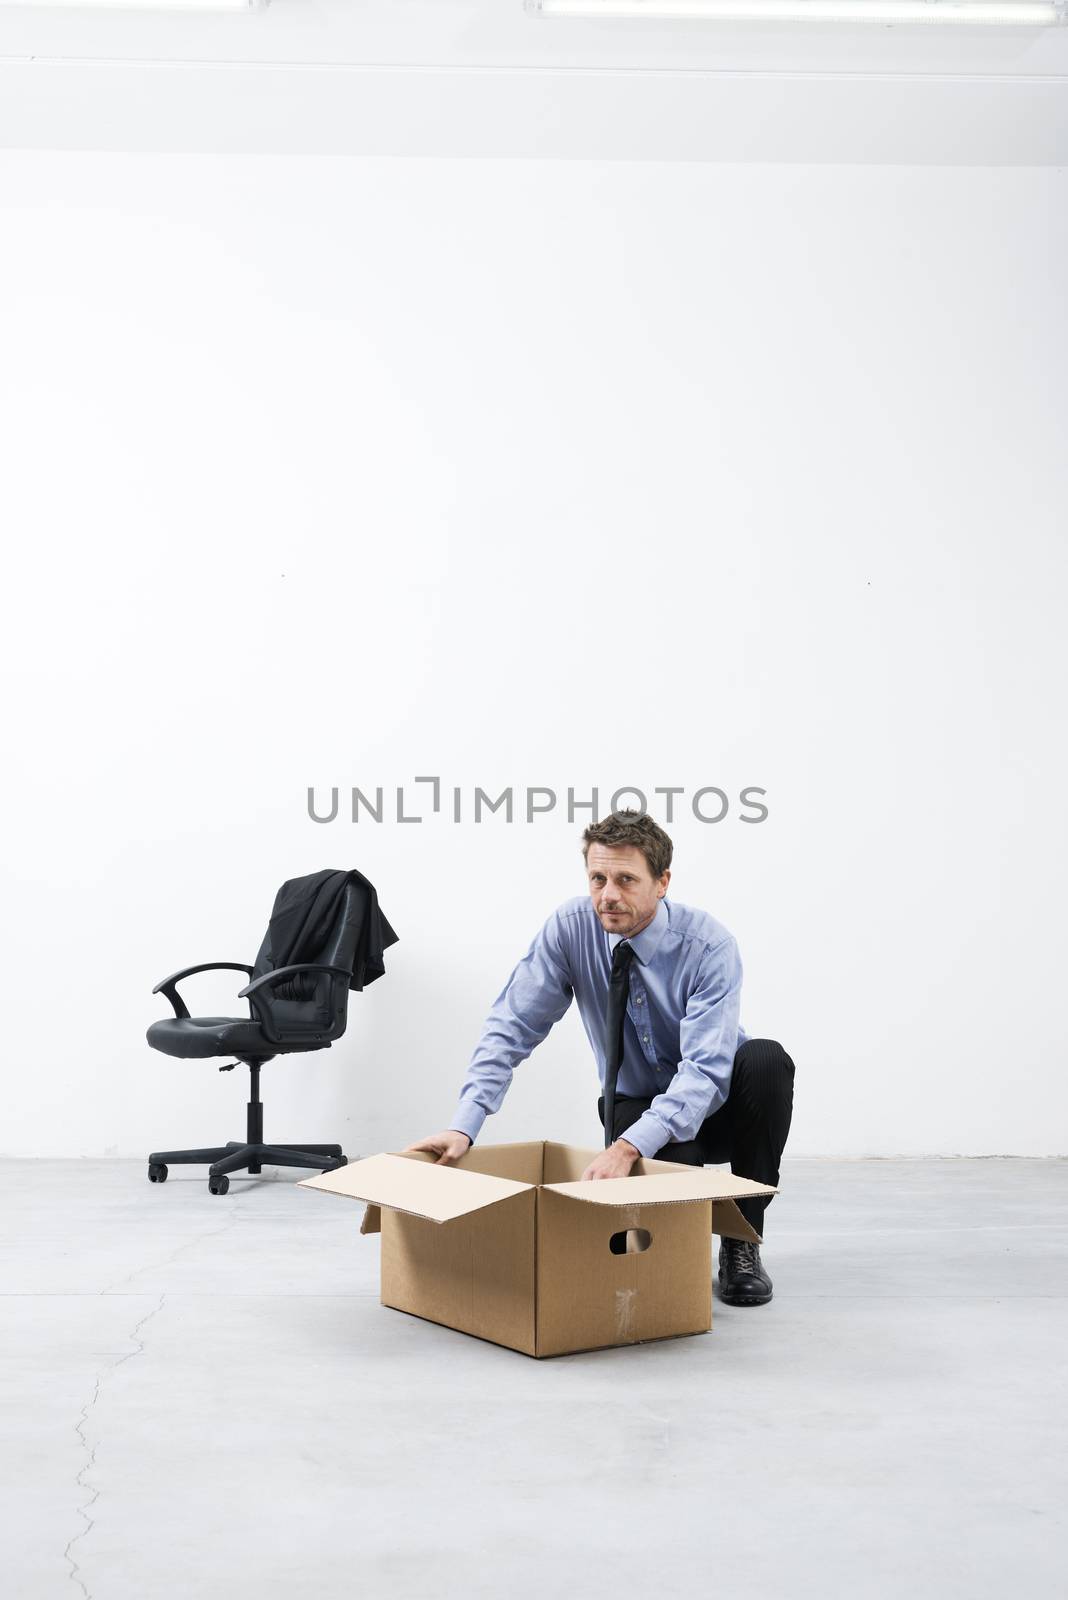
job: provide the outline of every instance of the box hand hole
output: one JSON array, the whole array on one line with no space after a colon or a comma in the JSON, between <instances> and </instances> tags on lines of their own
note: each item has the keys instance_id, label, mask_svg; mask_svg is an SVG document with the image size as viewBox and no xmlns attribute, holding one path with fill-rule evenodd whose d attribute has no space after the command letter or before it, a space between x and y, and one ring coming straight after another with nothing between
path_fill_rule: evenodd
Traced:
<instances>
[{"instance_id":1,"label":"box hand hole","mask_svg":"<svg viewBox=\"0 0 1068 1600\"><path fill-rule=\"evenodd\" d=\"M609 1244L610 1251L615 1254L641 1253L648 1249L651 1243L651 1233L645 1228L632 1228L615 1233L610 1237Z\"/></svg>"}]
</instances>

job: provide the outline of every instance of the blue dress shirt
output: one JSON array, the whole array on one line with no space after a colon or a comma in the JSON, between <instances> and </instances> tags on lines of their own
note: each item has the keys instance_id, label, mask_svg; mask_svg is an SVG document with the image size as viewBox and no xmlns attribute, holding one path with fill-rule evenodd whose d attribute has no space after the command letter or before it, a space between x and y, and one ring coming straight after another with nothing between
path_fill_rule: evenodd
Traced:
<instances>
[{"instance_id":1,"label":"blue dress shirt","mask_svg":"<svg viewBox=\"0 0 1068 1600\"><path fill-rule=\"evenodd\" d=\"M617 1080L617 1095L651 1099L650 1107L624 1134L642 1155L653 1156L668 1143L692 1140L705 1119L723 1104L729 1092L735 1052L746 1038L739 1021L742 966L734 937L708 913L663 897L650 924L633 938L623 1056ZM606 933L587 895L567 900L550 915L493 1004L461 1089L458 1111L448 1126L476 1138L486 1117L500 1108L516 1066L528 1057L577 997L581 1018L596 1059L602 1087L605 1075L605 1017L613 951L624 935Z\"/></svg>"}]
</instances>

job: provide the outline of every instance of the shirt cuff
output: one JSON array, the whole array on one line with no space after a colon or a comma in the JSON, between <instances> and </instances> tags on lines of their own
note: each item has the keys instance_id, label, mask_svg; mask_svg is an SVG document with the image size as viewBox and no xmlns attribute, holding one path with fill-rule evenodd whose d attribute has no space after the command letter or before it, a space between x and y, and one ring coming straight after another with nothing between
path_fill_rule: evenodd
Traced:
<instances>
[{"instance_id":1,"label":"shirt cuff","mask_svg":"<svg viewBox=\"0 0 1068 1600\"><path fill-rule=\"evenodd\" d=\"M448 1125L449 1129L466 1134L473 1144L484 1123L486 1114L477 1107L469 1105L460 1108Z\"/></svg>"},{"instance_id":2,"label":"shirt cuff","mask_svg":"<svg viewBox=\"0 0 1068 1600\"><path fill-rule=\"evenodd\" d=\"M647 1111L631 1126L621 1131L618 1137L632 1144L642 1156L651 1158L670 1141L670 1136L657 1116Z\"/></svg>"}]
</instances>

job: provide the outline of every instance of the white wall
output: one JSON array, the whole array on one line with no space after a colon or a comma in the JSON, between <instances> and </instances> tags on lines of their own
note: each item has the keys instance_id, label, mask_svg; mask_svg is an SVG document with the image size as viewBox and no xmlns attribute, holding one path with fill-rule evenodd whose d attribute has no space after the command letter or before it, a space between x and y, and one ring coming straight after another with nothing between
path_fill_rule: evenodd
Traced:
<instances>
[{"instance_id":1,"label":"white wall","mask_svg":"<svg viewBox=\"0 0 1068 1600\"><path fill-rule=\"evenodd\" d=\"M400 934L384 979L353 999L349 1034L329 1052L264 1068L268 1137L345 1140L352 1154L399 1145L446 1122L487 1007L549 908L583 887L577 824L560 815L531 823L313 824L305 786L392 786L437 772L449 788L681 786L768 789L766 824L677 822L674 896L709 908L737 934L746 968L744 1026L783 1039L799 1069L791 1154L1064 1153L1066 1097L1062 989L1065 402L1065 171L143 156L8 152L0 156L0 283L8 824L4 834L7 1025L2 1149L9 1154L122 1155L240 1136L248 1075L166 1060L143 1043L158 978L196 960L253 958L279 881L326 865L361 867ZM574 1011L524 1067L486 1138L554 1136L596 1143L595 1069ZM187 986L194 1011L243 1009L221 976Z\"/></svg>"}]
</instances>

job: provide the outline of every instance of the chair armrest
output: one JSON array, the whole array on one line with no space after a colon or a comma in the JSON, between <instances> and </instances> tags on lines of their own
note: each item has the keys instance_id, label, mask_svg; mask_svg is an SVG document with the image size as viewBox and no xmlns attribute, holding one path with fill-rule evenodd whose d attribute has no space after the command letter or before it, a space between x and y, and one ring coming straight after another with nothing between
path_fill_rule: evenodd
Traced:
<instances>
[{"instance_id":1,"label":"chair armrest","mask_svg":"<svg viewBox=\"0 0 1068 1600\"><path fill-rule=\"evenodd\" d=\"M266 973L239 991L239 997L246 998L266 987L272 987L280 981L287 981L295 975L329 973L348 978L352 977L350 969L335 966L312 963L300 963L272 970Z\"/></svg>"},{"instance_id":2,"label":"chair armrest","mask_svg":"<svg viewBox=\"0 0 1068 1600\"><path fill-rule=\"evenodd\" d=\"M254 968L248 964L223 962L219 963L213 962L195 965L179 971L164 979L153 988L152 994L163 992L171 1003L177 1018L189 1018L190 1014L184 1002L177 992L176 986L178 982L189 976L208 970L231 970L242 971L251 977Z\"/></svg>"},{"instance_id":3,"label":"chair armrest","mask_svg":"<svg viewBox=\"0 0 1068 1600\"><path fill-rule=\"evenodd\" d=\"M239 991L239 997L247 998L250 1008L268 1039L277 1044L293 1043L312 1040L330 1042L344 1031L346 1011L346 994L352 974L350 968L316 963L300 963L286 966L267 972ZM274 997L271 991L278 985L297 977L330 975L329 1023L305 1022L296 1023L288 1019L277 1019L272 1008ZM342 998L338 1001L338 982L343 985Z\"/></svg>"}]
</instances>

